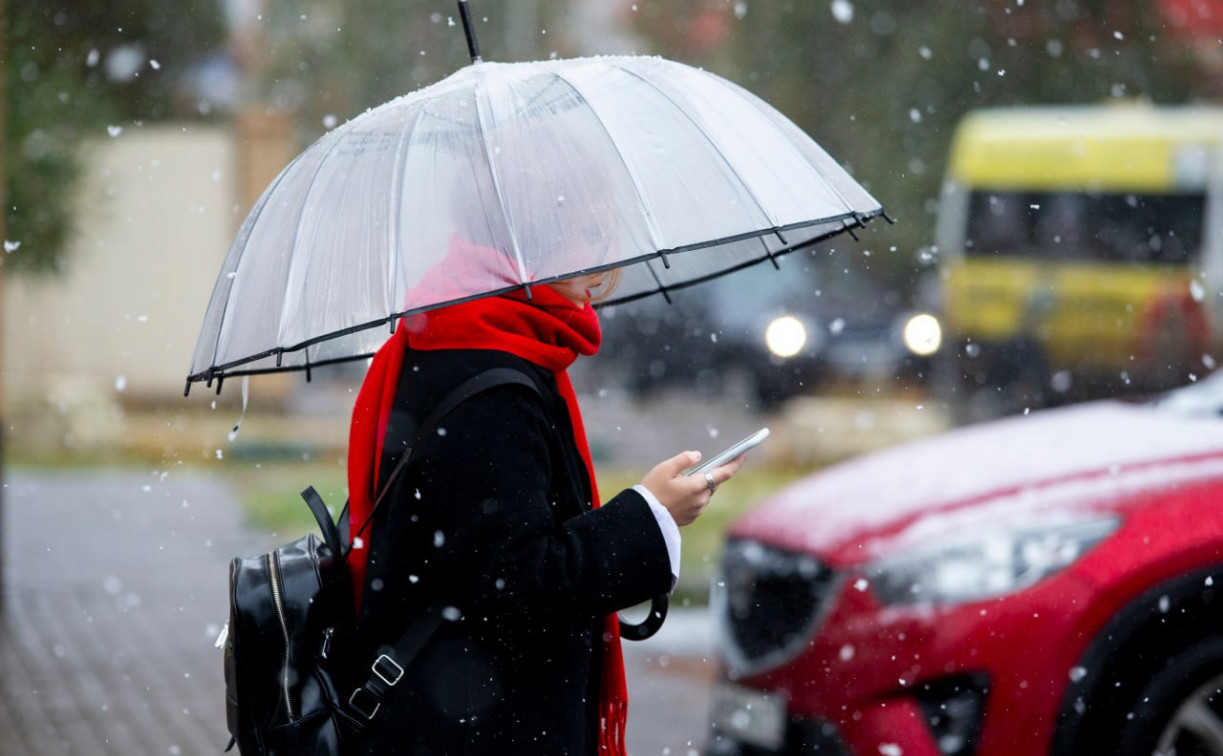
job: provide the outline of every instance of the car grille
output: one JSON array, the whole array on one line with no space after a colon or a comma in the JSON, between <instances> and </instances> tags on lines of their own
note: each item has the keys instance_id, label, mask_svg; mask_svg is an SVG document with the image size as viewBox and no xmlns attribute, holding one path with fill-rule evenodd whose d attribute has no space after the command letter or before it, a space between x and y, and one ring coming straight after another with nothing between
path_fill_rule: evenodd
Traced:
<instances>
[{"instance_id":1,"label":"car grille","mask_svg":"<svg viewBox=\"0 0 1223 756\"><path fill-rule=\"evenodd\" d=\"M715 583L713 603L718 622L722 649L728 662L741 671L756 671L781 664L798 653L814 633L823 605L833 594L837 583L834 572L810 555L780 550L747 539L733 539L728 542L723 552L719 578Z\"/></svg>"}]
</instances>

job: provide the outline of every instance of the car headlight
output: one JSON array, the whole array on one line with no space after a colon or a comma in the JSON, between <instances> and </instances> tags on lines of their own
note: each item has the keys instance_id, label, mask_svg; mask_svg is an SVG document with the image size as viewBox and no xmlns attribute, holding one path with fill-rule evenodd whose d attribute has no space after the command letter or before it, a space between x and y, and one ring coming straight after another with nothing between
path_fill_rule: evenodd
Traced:
<instances>
[{"instance_id":1,"label":"car headlight","mask_svg":"<svg viewBox=\"0 0 1223 756\"><path fill-rule=\"evenodd\" d=\"M1119 519L1109 518L1040 527L990 532L928 550L880 560L868 569L869 581L878 599L888 604L944 603L964 603L1019 591L1072 564L1119 526Z\"/></svg>"},{"instance_id":2,"label":"car headlight","mask_svg":"<svg viewBox=\"0 0 1223 756\"><path fill-rule=\"evenodd\" d=\"M933 315L926 313L920 313L912 316L905 322L902 333L905 346L911 353L920 356L928 356L937 352L941 345L942 334L940 321Z\"/></svg>"},{"instance_id":3,"label":"car headlight","mask_svg":"<svg viewBox=\"0 0 1223 756\"><path fill-rule=\"evenodd\" d=\"M800 353L807 342L808 336L806 326L797 318L789 314L772 319L766 328L765 335L766 346L773 355L782 358L790 358Z\"/></svg>"}]
</instances>

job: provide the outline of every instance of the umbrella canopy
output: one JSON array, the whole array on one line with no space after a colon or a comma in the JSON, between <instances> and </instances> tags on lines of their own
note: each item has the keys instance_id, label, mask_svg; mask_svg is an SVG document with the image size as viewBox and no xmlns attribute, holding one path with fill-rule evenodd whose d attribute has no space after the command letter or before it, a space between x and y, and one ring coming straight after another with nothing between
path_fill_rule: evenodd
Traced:
<instances>
[{"instance_id":1,"label":"umbrella canopy","mask_svg":"<svg viewBox=\"0 0 1223 756\"><path fill-rule=\"evenodd\" d=\"M252 209L229 251L209 304L188 382L252 373L296 369L369 356L383 342L399 317L439 306L604 269L624 268L611 304L687 286L824 240L882 213L880 205L807 135L765 102L717 75L657 57L616 56L518 63L476 63L426 88L376 107L323 136L283 170Z\"/></svg>"}]
</instances>

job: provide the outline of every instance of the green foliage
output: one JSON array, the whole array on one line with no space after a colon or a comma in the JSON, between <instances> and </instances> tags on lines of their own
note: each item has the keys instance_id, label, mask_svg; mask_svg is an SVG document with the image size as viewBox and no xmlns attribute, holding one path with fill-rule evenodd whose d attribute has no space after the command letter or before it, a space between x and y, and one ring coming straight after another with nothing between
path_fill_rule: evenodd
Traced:
<instances>
[{"instance_id":1,"label":"green foliage","mask_svg":"<svg viewBox=\"0 0 1223 756\"><path fill-rule=\"evenodd\" d=\"M145 0L118 0L106 3L5 0L5 15L8 27L5 50L6 104L5 122L6 238L21 245L3 256L4 267L20 271L45 272L61 269L66 246L74 231L71 215L72 194L82 169L80 143L86 135L105 137L109 125L121 126L183 114L176 104L179 77L208 50L220 43L224 33L219 7L212 3L186 5Z\"/></svg>"},{"instance_id":2,"label":"green foliage","mask_svg":"<svg viewBox=\"0 0 1223 756\"><path fill-rule=\"evenodd\" d=\"M773 468L749 462L734 479L722 486L698 519L681 531L682 542L680 582L676 590L676 597L703 604L707 597L727 531L736 520L759 502L812 470L795 468ZM605 500L640 481L645 470L608 470L599 472L600 497Z\"/></svg>"},{"instance_id":3,"label":"green foliage","mask_svg":"<svg viewBox=\"0 0 1223 756\"><path fill-rule=\"evenodd\" d=\"M331 508L338 512L346 500L346 483L343 470L320 464L277 463L254 466L235 463L226 466L224 473L240 492L247 522L256 530L288 539L317 529L312 516L298 492L307 485L313 484ZM675 598L700 604L705 601L727 529L740 516L762 499L811 471L795 469L776 469L749 465L732 481L721 487L711 504L697 520L682 531L683 546L680 583ZM599 471L601 497L606 499L639 482L644 471L614 469Z\"/></svg>"},{"instance_id":4,"label":"green foliage","mask_svg":"<svg viewBox=\"0 0 1223 756\"><path fill-rule=\"evenodd\" d=\"M255 530L289 539L317 529L313 516L299 493L306 487L312 484L335 514L339 513L347 498L346 473L342 466L316 462L305 463L272 461L254 464L248 461L229 460L220 470L221 475L228 479L240 493L246 522Z\"/></svg>"},{"instance_id":5,"label":"green foliage","mask_svg":"<svg viewBox=\"0 0 1223 756\"><path fill-rule=\"evenodd\" d=\"M863 236L863 246L897 249L897 254L876 254L874 274L901 282L916 276L928 258L945 159L956 122L969 109L998 105L1098 102L1118 98L1141 98L1170 103L1185 101L1208 85L1187 49L1167 33L1154 5L1143 0L1057 0L1053 3L980 0L967 4L917 0L834 0L830 2L722 2L707 0L656 0L640 3L638 30L660 53L711 69L753 90L795 121L853 173L899 222L891 228L877 223ZM721 27L708 20L711 12L722 19Z\"/></svg>"},{"instance_id":6,"label":"green foliage","mask_svg":"<svg viewBox=\"0 0 1223 756\"><path fill-rule=\"evenodd\" d=\"M270 0L266 10L266 63L264 80L258 83L264 99L279 109L297 114L306 126L300 141L310 142L335 121L342 122L384 102L440 80L471 62L456 3L426 0ZM562 0L520 0L513 3L473 0L471 10L482 58L491 61L527 60L575 54L565 32L569 3Z\"/></svg>"}]
</instances>

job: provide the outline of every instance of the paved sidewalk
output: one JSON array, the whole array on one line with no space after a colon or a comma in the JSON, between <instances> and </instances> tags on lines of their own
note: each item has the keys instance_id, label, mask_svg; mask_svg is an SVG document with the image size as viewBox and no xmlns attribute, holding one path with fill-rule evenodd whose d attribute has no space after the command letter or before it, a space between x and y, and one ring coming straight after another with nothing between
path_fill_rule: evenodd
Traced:
<instances>
[{"instance_id":1,"label":"paved sidewalk","mask_svg":"<svg viewBox=\"0 0 1223 756\"><path fill-rule=\"evenodd\" d=\"M627 739L629 756L697 756L704 750L709 728L709 701L714 669L711 658L712 640L709 621L704 609L675 608L669 611L667 620L656 636L645 641L623 643L630 700Z\"/></svg>"},{"instance_id":2,"label":"paved sidewalk","mask_svg":"<svg viewBox=\"0 0 1223 756\"><path fill-rule=\"evenodd\" d=\"M224 715L221 653L212 644L227 613L227 566L232 556L265 548L242 529L231 493L218 482L177 472L5 472L6 604L0 623L0 752L7 756L53 756L57 754L219 754L228 741Z\"/></svg>"},{"instance_id":3,"label":"paved sidewalk","mask_svg":"<svg viewBox=\"0 0 1223 756\"><path fill-rule=\"evenodd\" d=\"M233 555L258 553L292 537L256 536L243 528L234 494L217 478L196 473L97 471L4 472L5 606L0 621L0 753L4 756L115 755L218 755L229 741L224 718L222 657L212 643L227 615L227 569ZM701 612L676 610L656 639L625 646L632 701L628 741L633 756L686 756L697 753L704 734L709 672L707 624Z\"/></svg>"}]
</instances>

